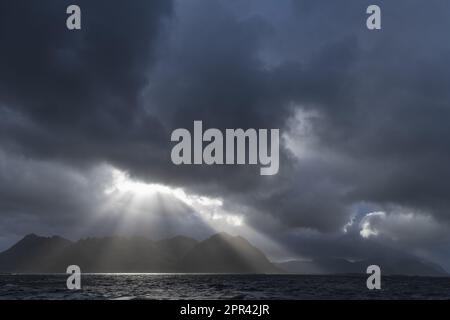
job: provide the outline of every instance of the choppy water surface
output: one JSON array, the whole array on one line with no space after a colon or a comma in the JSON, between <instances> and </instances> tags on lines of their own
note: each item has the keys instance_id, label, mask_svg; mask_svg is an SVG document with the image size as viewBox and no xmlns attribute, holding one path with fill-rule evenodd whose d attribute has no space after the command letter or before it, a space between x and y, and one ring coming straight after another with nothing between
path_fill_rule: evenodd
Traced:
<instances>
[{"instance_id":1,"label":"choppy water surface","mask_svg":"<svg viewBox=\"0 0 450 320\"><path fill-rule=\"evenodd\" d=\"M67 275L0 275L0 299L7 299L450 299L450 278L405 277L395 276L382 278L382 291L369 291L366 287L366 276L314 276L292 275L197 275L175 274L84 274L82 278L82 289L78 291L71 291L66 288Z\"/></svg>"}]
</instances>

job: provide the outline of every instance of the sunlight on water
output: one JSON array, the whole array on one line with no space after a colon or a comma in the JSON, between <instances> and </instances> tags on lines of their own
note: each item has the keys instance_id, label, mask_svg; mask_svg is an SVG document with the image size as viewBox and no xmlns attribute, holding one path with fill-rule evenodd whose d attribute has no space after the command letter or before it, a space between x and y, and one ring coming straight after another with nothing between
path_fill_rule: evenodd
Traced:
<instances>
[{"instance_id":1,"label":"sunlight on water","mask_svg":"<svg viewBox=\"0 0 450 320\"><path fill-rule=\"evenodd\" d=\"M0 297L4 299L118 299L122 300L139 299L156 299L161 300L186 299L341 299L450 299L450 278L404 277L396 276L383 278L382 291L370 291L365 287L365 276L311 276L289 275L248 275L176 274L84 274L82 282L82 289L78 291L70 291L65 288L66 275L0 275Z\"/></svg>"}]
</instances>

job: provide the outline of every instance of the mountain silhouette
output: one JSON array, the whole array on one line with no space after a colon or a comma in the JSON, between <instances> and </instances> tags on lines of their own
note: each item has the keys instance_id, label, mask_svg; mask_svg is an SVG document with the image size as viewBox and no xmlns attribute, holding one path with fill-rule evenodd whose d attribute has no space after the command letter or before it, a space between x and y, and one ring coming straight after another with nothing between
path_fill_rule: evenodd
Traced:
<instances>
[{"instance_id":1,"label":"mountain silhouette","mask_svg":"<svg viewBox=\"0 0 450 320\"><path fill-rule=\"evenodd\" d=\"M194 239L181 236L157 241L153 241L143 237L132 237L128 238L120 237L88 238L73 242L57 236L51 237L42 237L32 234L26 236L6 251L0 253L0 272L17 273L64 273L68 265L78 265L84 273L132 273L136 272L159 273L171 273L175 272L186 273L269 273L281 272L266 257L263 253L241 237L234 237L222 232L200 242Z\"/></svg>"},{"instance_id":2,"label":"mountain silhouette","mask_svg":"<svg viewBox=\"0 0 450 320\"><path fill-rule=\"evenodd\" d=\"M29 234L9 249L1 253L0 254L0 272L20 272L24 273L49 271L50 272L55 272L58 268L58 263L59 259L72 244L72 242L66 239L56 236L48 238L44 237L40 237L34 234Z\"/></svg>"},{"instance_id":3,"label":"mountain silhouette","mask_svg":"<svg viewBox=\"0 0 450 320\"><path fill-rule=\"evenodd\" d=\"M436 264L410 256L396 256L398 257L380 258L375 258L358 261L349 261L345 259L335 259L331 258L325 259L317 259L310 261L293 260L277 264L278 267L289 273L302 274L314 274L318 275L337 274L349 274L366 273L367 267L371 265L376 265L380 266L383 275L396 275L419 276L448 276L448 274L443 268Z\"/></svg>"},{"instance_id":4,"label":"mountain silhouette","mask_svg":"<svg viewBox=\"0 0 450 320\"><path fill-rule=\"evenodd\" d=\"M349 261L345 259L323 258L306 261L295 260L274 264L258 249L249 243L245 238L224 233L218 233L203 241L181 236L155 241L142 237L116 237L88 238L73 242L58 236L44 237L32 234L26 236L0 255L0 273L65 273L68 265L78 265L84 273L247 273L273 273L316 274L324 275L365 273L369 265L380 265L383 275L440 276L448 276L447 272L438 265L412 256L390 254L386 257L373 258L359 261Z\"/></svg>"}]
</instances>

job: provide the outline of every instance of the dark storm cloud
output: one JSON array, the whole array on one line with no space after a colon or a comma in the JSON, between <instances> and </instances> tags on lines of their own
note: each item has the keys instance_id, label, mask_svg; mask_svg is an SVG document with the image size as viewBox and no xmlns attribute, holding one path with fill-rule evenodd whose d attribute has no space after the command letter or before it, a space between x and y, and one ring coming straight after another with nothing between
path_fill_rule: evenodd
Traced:
<instances>
[{"instance_id":1,"label":"dark storm cloud","mask_svg":"<svg viewBox=\"0 0 450 320\"><path fill-rule=\"evenodd\" d=\"M306 226L326 230L340 228L349 216L347 206L358 201L390 202L429 208L444 202L444 209L448 204L444 193L448 186L448 168L442 161L448 154L448 126L444 123L450 118L446 86L450 74L445 56L449 46L436 40L448 24L443 13L448 5L437 2L419 10L420 2L390 4L383 1L383 32L371 33L365 27L365 10L369 3L353 1L343 6L334 2L293 2L292 12L285 11L288 22L272 22L271 11L254 14L236 13L221 2L193 2L183 6L165 53L150 81L150 109L175 128L180 126L191 127L192 120L201 119L211 127L280 127L286 129L286 120L292 116L296 107L320 112L321 118L311 131L318 136L317 146L341 159L332 161L313 159L291 165L292 158L284 151L280 176L269 181L261 179L248 170L229 170L224 174L208 169L176 168L171 179L208 182L220 180L220 190L261 209L269 209L288 225ZM291 50L280 52L274 46L287 36L284 46ZM440 52L437 56L429 53L431 47ZM438 211L445 217L445 210Z\"/></svg>"},{"instance_id":2,"label":"dark storm cloud","mask_svg":"<svg viewBox=\"0 0 450 320\"><path fill-rule=\"evenodd\" d=\"M388 216L399 215L388 206L397 205L440 221L448 221L450 168L444 160L450 157L450 95L450 47L445 31L450 28L449 3L441 1L377 1L382 9L382 31L370 32L365 25L367 1L277 1L207 1L191 0L172 3L168 1L77 1L83 11L83 31L69 33L65 28L65 1L39 3L27 1L1 2L0 7L0 41L2 45L0 60L0 139L3 149L51 163L65 163L82 171L103 161L121 168L140 179L183 187L198 193L223 197L230 208L241 208L251 226L268 233L304 228L338 233L354 214L351 208L364 200L386 210ZM284 138L281 149L280 173L273 177L260 177L255 167L174 167L170 161L170 132L178 127L192 128L193 120L202 120L205 127L228 128L280 128ZM2 181L2 206L21 202L23 209L32 210L38 205L15 197L32 192L31 188L9 190ZM352 247L344 240L324 237L317 241L307 241L310 252L333 250L333 242L343 243L341 255L352 255ZM353 247L366 246L357 231L348 243L359 243ZM296 237L281 239L287 244L296 247ZM308 122L308 132L298 132L303 120ZM298 117L303 113L315 115L309 121ZM67 196L60 195L61 203L66 205Z\"/></svg>"},{"instance_id":3,"label":"dark storm cloud","mask_svg":"<svg viewBox=\"0 0 450 320\"><path fill-rule=\"evenodd\" d=\"M5 142L40 156L69 158L82 160L108 156L125 143L138 144L146 139L145 135L152 137L158 134L151 130L158 127L156 120L146 117L138 107L139 92L145 84L148 70L152 65L152 58L163 19L171 14L171 1L135 1L131 4L120 1L77 1L82 10L82 30L78 32L67 31L65 10L71 1L47 1L40 3L29 1L2 1L0 13L2 26L0 36L2 47L0 66L2 118L19 118L21 123L25 121L30 124L8 128L2 138Z\"/></svg>"}]
</instances>

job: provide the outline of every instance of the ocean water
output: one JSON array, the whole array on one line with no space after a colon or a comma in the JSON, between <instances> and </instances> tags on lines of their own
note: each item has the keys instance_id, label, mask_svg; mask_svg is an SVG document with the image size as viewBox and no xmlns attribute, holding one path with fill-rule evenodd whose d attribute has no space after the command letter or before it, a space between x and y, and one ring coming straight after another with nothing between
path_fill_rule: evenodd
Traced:
<instances>
[{"instance_id":1,"label":"ocean water","mask_svg":"<svg viewBox=\"0 0 450 320\"><path fill-rule=\"evenodd\" d=\"M337 276L277 275L220 275L202 274L198 275L186 274L83 274L82 279L82 290L71 291L66 288L67 275L0 275L0 299L156 299L160 300L171 299L290 299L433 299L450 299L450 278L409 277L397 276L386 276L382 278L382 290L369 291L366 286L366 277L361 275Z\"/></svg>"}]
</instances>

